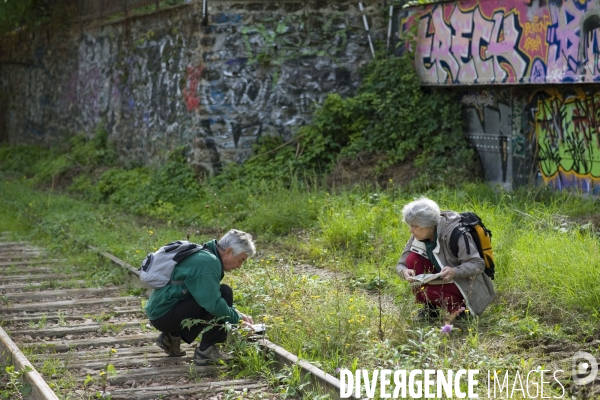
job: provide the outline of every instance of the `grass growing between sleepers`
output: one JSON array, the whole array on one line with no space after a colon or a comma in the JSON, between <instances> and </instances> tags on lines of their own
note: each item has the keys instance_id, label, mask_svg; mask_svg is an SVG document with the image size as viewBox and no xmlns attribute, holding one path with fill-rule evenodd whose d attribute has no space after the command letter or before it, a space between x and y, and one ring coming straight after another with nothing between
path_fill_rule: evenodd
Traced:
<instances>
[{"instance_id":1,"label":"grass growing between sleepers","mask_svg":"<svg viewBox=\"0 0 600 400\"><path fill-rule=\"evenodd\" d=\"M553 193L541 188L524 189L508 195L479 184L414 194L395 188L386 190L362 189L334 192L317 187L274 187L272 183L254 190L238 187L205 189L210 196L190 200L190 207L178 206L167 216L132 214L117 205L71 197L56 190L39 190L27 178L2 175L3 189L0 193L0 218L2 229L68 257L71 264L82 267L91 286L123 282L126 274L87 249L88 243L104 249L137 267L147 252L151 252L172 239L188 238L200 242L219 236L232 226L253 233L259 253L240 270L226 276L226 282L234 286L235 300L241 310L252 314L256 322L266 322L270 339L335 376L339 368L364 369L379 367L394 369L478 369L482 371L527 371L554 366L577 349L595 352L600 298L596 283L600 277L598 234L587 221L595 215L598 202L565 193ZM411 316L416 310L409 288L395 276L394 268L409 234L399 217L403 205L422 193L435 200L445 209L476 211L492 231L497 264L496 301L479 319L471 320L447 335L441 333L442 320L428 325L412 323ZM256 360L255 349L233 342L230 348L238 350L239 358L231 372L240 376L262 374L275 383L294 375L277 376ZM302 384L301 376L291 385L281 385L285 394ZM563 348L562 352L547 352L551 346ZM561 395L561 387L554 386L551 393Z\"/></svg>"}]
</instances>

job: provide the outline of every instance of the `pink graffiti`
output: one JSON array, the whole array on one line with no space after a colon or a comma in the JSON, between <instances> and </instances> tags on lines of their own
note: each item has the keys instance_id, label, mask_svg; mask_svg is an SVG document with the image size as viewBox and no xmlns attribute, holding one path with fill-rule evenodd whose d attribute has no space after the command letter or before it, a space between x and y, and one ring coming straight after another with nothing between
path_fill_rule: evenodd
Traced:
<instances>
[{"instance_id":1,"label":"pink graffiti","mask_svg":"<svg viewBox=\"0 0 600 400\"><path fill-rule=\"evenodd\" d=\"M451 51L452 37L451 27L447 26L444 20L442 12L442 8L439 7L434 10L432 21L435 32L432 45L431 56L433 60L436 60L437 77L439 82L446 82L451 83L452 80L456 78L459 66L454 55ZM444 67L442 63L447 64Z\"/></svg>"},{"instance_id":2,"label":"pink graffiti","mask_svg":"<svg viewBox=\"0 0 600 400\"><path fill-rule=\"evenodd\" d=\"M501 2L477 0L461 0L461 2L417 6L414 11L409 11L409 15L419 21L415 63L419 75L424 83L436 84L545 83L600 81L600 29L593 29L589 32L582 33L583 20L597 14L587 12L594 3L589 0L564 0L557 2L533 2L529 0L505 0Z\"/></svg>"},{"instance_id":3,"label":"pink graffiti","mask_svg":"<svg viewBox=\"0 0 600 400\"><path fill-rule=\"evenodd\" d=\"M420 40L417 50L416 63L421 79L427 82L448 83L459 81L475 80L479 83L490 82L518 82L525 77L529 61L521 55L518 46L520 37L519 22L516 13L494 12L492 19L486 19L482 14L479 7L475 7L472 11L464 12L456 5L452 5L453 9L448 24L444 18L444 6L435 6L430 15L419 22L418 33Z\"/></svg>"},{"instance_id":4,"label":"pink graffiti","mask_svg":"<svg viewBox=\"0 0 600 400\"><path fill-rule=\"evenodd\" d=\"M512 82L517 82L523 78L527 69L528 61L523 59L517 50L518 46L520 32L516 29L519 25L516 14L512 13L505 15L501 12L494 13L494 29L492 35L492 41L488 44L487 54L493 56L495 77L497 81L505 81L507 77ZM502 25L502 41L498 40L501 36L500 28ZM501 62L501 58L505 60Z\"/></svg>"},{"instance_id":5,"label":"pink graffiti","mask_svg":"<svg viewBox=\"0 0 600 400\"><path fill-rule=\"evenodd\" d=\"M200 109L200 100L198 96L198 87L203 68L203 65L197 66L187 66L187 81L186 86L183 90L183 95L186 106L188 111L194 111Z\"/></svg>"},{"instance_id":6,"label":"pink graffiti","mask_svg":"<svg viewBox=\"0 0 600 400\"><path fill-rule=\"evenodd\" d=\"M469 57L470 53L470 45L468 36L471 34L472 26L472 20L468 14L464 14L455 6L450 18L450 24L456 29L456 36L452 43L452 53L456 55L459 66L459 70L458 77L459 81L464 81L469 79L469 78L477 75L474 60ZM467 63L462 61L468 59Z\"/></svg>"},{"instance_id":7,"label":"pink graffiti","mask_svg":"<svg viewBox=\"0 0 600 400\"><path fill-rule=\"evenodd\" d=\"M580 9L576 6L574 1L565 0L561 5L550 3L550 9L551 17L553 24L548 30L547 35L547 40L549 44L548 53L548 65L553 65L554 75L561 75L561 81L565 79L577 80L578 70L579 35L581 19L586 9ZM547 78L548 83L554 81Z\"/></svg>"}]
</instances>

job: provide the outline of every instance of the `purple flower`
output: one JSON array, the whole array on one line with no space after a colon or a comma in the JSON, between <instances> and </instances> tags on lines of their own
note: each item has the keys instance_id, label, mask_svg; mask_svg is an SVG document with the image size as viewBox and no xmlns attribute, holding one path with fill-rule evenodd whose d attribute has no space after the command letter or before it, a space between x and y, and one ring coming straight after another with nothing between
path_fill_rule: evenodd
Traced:
<instances>
[{"instance_id":1,"label":"purple flower","mask_svg":"<svg viewBox=\"0 0 600 400\"><path fill-rule=\"evenodd\" d=\"M339 367L335 369L335 374L338 375L339 375L340 371L340 368Z\"/></svg>"},{"instance_id":2,"label":"purple flower","mask_svg":"<svg viewBox=\"0 0 600 400\"><path fill-rule=\"evenodd\" d=\"M445 324L441 329L442 333L447 334L448 334L452 331L453 327L453 326L449 324Z\"/></svg>"}]
</instances>

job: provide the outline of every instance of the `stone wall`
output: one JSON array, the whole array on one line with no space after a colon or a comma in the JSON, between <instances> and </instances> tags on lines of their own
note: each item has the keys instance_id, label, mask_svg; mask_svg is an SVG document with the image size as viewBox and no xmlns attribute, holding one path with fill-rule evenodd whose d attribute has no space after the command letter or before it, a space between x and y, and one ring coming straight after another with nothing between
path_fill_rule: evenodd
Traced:
<instances>
[{"instance_id":1,"label":"stone wall","mask_svg":"<svg viewBox=\"0 0 600 400\"><path fill-rule=\"evenodd\" d=\"M314 105L321 103L328 93L352 94L359 83L358 68L372 58L358 2L336 1L209 1L207 23L203 25L202 2L196 1L144 15L101 24L96 21L77 26L67 33L42 32L10 39L14 46L4 46L0 56L0 86L6 95L0 105L6 135L10 143L35 143L50 145L78 132L91 136L98 127L106 127L122 159L133 164L149 164L164 160L170 150L184 145L190 161L200 172L214 174L226 163L243 161L250 155L252 146L263 135L279 136L287 140L297 127L309 122ZM364 1L373 39L386 42L388 4L383 1Z\"/></svg>"}]
</instances>

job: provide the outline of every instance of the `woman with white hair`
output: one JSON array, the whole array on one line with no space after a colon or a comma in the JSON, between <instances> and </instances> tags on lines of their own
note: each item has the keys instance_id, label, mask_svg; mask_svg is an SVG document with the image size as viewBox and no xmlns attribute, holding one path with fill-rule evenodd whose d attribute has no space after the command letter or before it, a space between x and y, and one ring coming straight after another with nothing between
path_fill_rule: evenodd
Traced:
<instances>
[{"instance_id":1,"label":"woman with white hair","mask_svg":"<svg viewBox=\"0 0 600 400\"><path fill-rule=\"evenodd\" d=\"M441 280L434 281L435 284L425 284L413 290L417 302L425 305L418 315L422 317L437 317L442 308L455 317L463 306L474 315L480 315L496 295L490 278L484 273L485 263L476 251L467 251L476 247L475 243L470 235L464 235L467 242L460 240L458 244L458 254L454 255L450 248L450 239L452 231L458 226L461 219L460 215L453 211L442 211L434 201L425 197L422 197L405 205L402 211L404 221L409 227L411 235L396 267L396 272L400 277L412 282L415 275L440 273Z\"/></svg>"}]
</instances>

